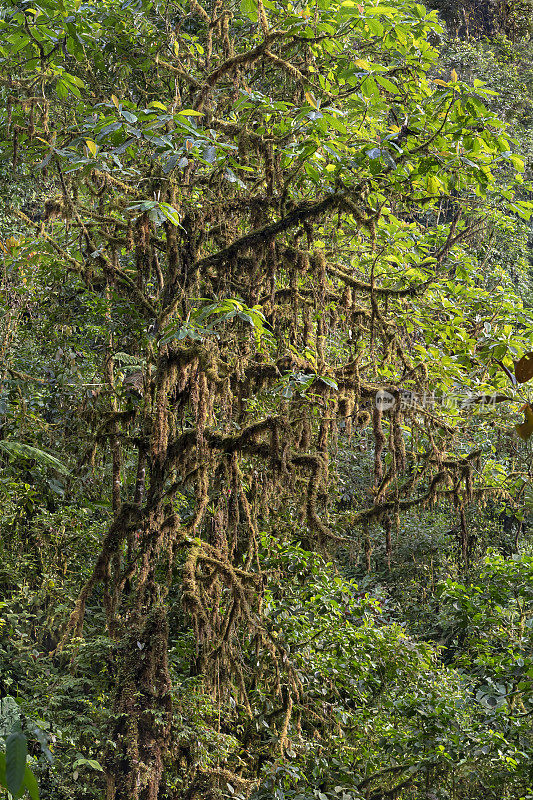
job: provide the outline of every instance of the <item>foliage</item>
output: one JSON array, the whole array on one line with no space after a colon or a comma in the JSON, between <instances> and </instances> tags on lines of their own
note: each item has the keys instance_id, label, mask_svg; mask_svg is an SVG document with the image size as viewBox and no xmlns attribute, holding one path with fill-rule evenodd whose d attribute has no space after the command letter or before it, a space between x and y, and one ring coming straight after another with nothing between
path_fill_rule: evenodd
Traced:
<instances>
[{"instance_id":1,"label":"foliage","mask_svg":"<svg viewBox=\"0 0 533 800\"><path fill-rule=\"evenodd\" d=\"M494 757L500 759L503 753L517 780L521 778L527 783L530 777L532 690L533 665L531 658L531 631L533 623L531 589L531 571L533 564L531 557L515 555L508 561L495 553L489 553L478 576L470 583L465 585L448 579L441 587L440 622L447 645L455 655L453 662L468 679L469 687L478 704L478 717L484 717L483 726L496 734L492 742L488 742L484 751L489 761L493 784L497 782L498 770L493 761Z\"/></svg>"},{"instance_id":2,"label":"foliage","mask_svg":"<svg viewBox=\"0 0 533 800\"><path fill-rule=\"evenodd\" d=\"M498 34L504 34L512 41L518 41L531 32L531 0L468 0L445 2L441 0L434 0L427 5L439 10L453 34L463 39L478 38L485 36L493 37Z\"/></svg>"},{"instance_id":3,"label":"foliage","mask_svg":"<svg viewBox=\"0 0 533 800\"><path fill-rule=\"evenodd\" d=\"M0 725L5 736L5 752L0 753L0 787L7 789L13 798L25 796L27 792L32 800L39 800L38 786L33 772L27 764L27 740L21 729L20 714L16 703L13 698L8 696L0 702Z\"/></svg>"},{"instance_id":4,"label":"foliage","mask_svg":"<svg viewBox=\"0 0 533 800\"><path fill-rule=\"evenodd\" d=\"M526 399L509 377L533 345L525 250L530 213L523 129L507 127L492 82L440 61L435 45L445 34L434 13L413 2L228 2L207 4L4 0L1 4L0 151L12 170L1 178L8 214L1 217L3 270L0 376L3 616L0 646L2 692L16 695L30 724L28 738L43 797L147 800L238 798L413 798L435 790L441 798L523 797L529 789L530 650L527 590L516 589L531 566L526 558L491 557L477 587L472 571L487 547L490 508L520 498L531 482L526 443L505 434ZM421 601L421 572L398 562L416 551L439 561ZM436 612L432 623L414 622L425 602ZM460 46L448 45L443 60L458 57Z\"/></svg>"}]
</instances>

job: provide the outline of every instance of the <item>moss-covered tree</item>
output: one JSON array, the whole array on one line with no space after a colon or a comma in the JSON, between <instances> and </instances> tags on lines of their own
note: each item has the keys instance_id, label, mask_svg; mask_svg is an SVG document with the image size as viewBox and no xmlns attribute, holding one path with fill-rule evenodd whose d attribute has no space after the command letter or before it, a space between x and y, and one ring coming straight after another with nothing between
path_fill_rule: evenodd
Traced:
<instances>
[{"instance_id":1,"label":"moss-covered tree","mask_svg":"<svg viewBox=\"0 0 533 800\"><path fill-rule=\"evenodd\" d=\"M289 524L303 548L320 552L361 539L370 565L370 525L381 525L389 554L395 525L404 511L447 498L459 519L462 562L468 563L471 545L463 507L490 489L474 476L480 453L458 443L463 423L458 415L443 419L432 393L460 387L483 397L491 387L490 344L478 351L474 345L480 324L508 319L510 308L486 306L491 296L464 267L468 247L480 244L496 224L501 203L512 203L512 183L522 167L497 118L483 108L484 86L427 77L435 62L436 16L409 2L376 7L367 2L297 4L216 2L206 5L63 2L3 3L2 151L16 171L40 170L55 189L39 210L12 208L13 218L27 229L26 252L38 250L38 266L50 280L75 286L81 327L86 312L101 314L96 346L102 384L79 410L86 438L74 471L92 470L109 508L110 521L93 568L62 634L62 644L82 636L87 603L100 596L116 651L114 720L105 757L108 800L153 800L171 792L167 758L172 759L183 798L210 797L222 780L247 793L256 785L264 762L290 753L290 737L307 713L317 731L327 725L306 693L298 668L282 637L274 635L262 608L270 575L264 568L264 554ZM192 669L241 735L245 752L221 767L202 769L176 735L168 657L169 601L176 591L194 637ZM330 455L337 439L367 429L374 462L371 496L360 508L344 511L331 504ZM249 698L258 683L275 701L276 740L265 745ZM445 300L451 295L465 326L449 329ZM513 213L528 214L527 204L516 200Z\"/></svg>"}]
</instances>

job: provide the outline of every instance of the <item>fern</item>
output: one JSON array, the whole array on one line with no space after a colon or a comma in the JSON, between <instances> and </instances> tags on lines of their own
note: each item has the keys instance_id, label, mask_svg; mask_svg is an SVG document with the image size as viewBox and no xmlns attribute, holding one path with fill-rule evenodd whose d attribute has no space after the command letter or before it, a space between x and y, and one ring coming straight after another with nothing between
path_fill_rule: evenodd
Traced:
<instances>
[{"instance_id":1,"label":"fern","mask_svg":"<svg viewBox=\"0 0 533 800\"><path fill-rule=\"evenodd\" d=\"M42 465L52 468L64 475L69 475L70 471L65 465L53 456L46 452L38 448L16 441L0 441L0 449L14 457L27 458L33 459Z\"/></svg>"},{"instance_id":2,"label":"fern","mask_svg":"<svg viewBox=\"0 0 533 800\"><path fill-rule=\"evenodd\" d=\"M133 356L124 352L118 352L113 355L114 360L121 364L138 367L142 367L145 363L145 359L140 358L137 356Z\"/></svg>"}]
</instances>

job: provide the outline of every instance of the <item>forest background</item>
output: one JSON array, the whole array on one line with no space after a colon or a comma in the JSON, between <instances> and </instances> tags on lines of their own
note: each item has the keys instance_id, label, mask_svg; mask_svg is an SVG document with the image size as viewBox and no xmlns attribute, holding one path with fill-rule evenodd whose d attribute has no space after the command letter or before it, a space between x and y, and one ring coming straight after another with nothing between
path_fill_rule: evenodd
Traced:
<instances>
[{"instance_id":1,"label":"forest background","mask_svg":"<svg viewBox=\"0 0 533 800\"><path fill-rule=\"evenodd\" d=\"M0 726L7 752L0 754L0 786L33 799L234 800L531 800L533 796L533 592L531 435L533 424L527 381L532 377L531 166L533 159L533 9L529 0L435 1L433 10L406 0L149 2L145 0L22 0L0 2L0 246L2 259L0 341Z\"/></svg>"}]
</instances>

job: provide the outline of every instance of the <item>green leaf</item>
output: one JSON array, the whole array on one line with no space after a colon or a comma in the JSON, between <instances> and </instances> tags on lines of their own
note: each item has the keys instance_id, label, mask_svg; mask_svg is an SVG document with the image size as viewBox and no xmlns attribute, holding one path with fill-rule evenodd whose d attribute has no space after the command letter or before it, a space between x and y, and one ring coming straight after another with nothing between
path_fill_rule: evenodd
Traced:
<instances>
[{"instance_id":1,"label":"green leaf","mask_svg":"<svg viewBox=\"0 0 533 800\"><path fill-rule=\"evenodd\" d=\"M99 762L96 762L98 761L92 759L88 759L86 763L89 766L93 769L97 771L103 772L103 769Z\"/></svg>"},{"instance_id":2,"label":"green leaf","mask_svg":"<svg viewBox=\"0 0 533 800\"><path fill-rule=\"evenodd\" d=\"M6 788L6 758L5 753L0 753L0 787Z\"/></svg>"},{"instance_id":3,"label":"green leaf","mask_svg":"<svg viewBox=\"0 0 533 800\"><path fill-rule=\"evenodd\" d=\"M29 767L27 766L25 770L24 777L24 781L23 785L25 789L26 789L30 796L31 800L39 800L39 796L38 785L35 777Z\"/></svg>"},{"instance_id":4,"label":"green leaf","mask_svg":"<svg viewBox=\"0 0 533 800\"><path fill-rule=\"evenodd\" d=\"M23 785L25 773L27 753L27 744L26 737L21 733L13 733L6 739L6 786L9 792L16 797L20 792Z\"/></svg>"},{"instance_id":5,"label":"green leaf","mask_svg":"<svg viewBox=\"0 0 533 800\"><path fill-rule=\"evenodd\" d=\"M167 220L177 227L182 227L180 223L180 218L178 212L170 205L166 203L159 203L159 209L164 216Z\"/></svg>"},{"instance_id":6,"label":"green leaf","mask_svg":"<svg viewBox=\"0 0 533 800\"><path fill-rule=\"evenodd\" d=\"M0 449L9 454L16 457L30 458L35 460L45 466L51 467L64 475L70 475L68 468L52 455L40 449L23 443L10 440L0 441Z\"/></svg>"},{"instance_id":7,"label":"green leaf","mask_svg":"<svg viewBox=\"0 0 533 800\"><path fill-rule=\"evenodd\" d=\"M382 6L378 6L371 8L365 8L365 15L377 15L392 16L396 14L396 9L392 7Z\"/></svg>"},{"instance_id":8,"label":"green leaf","mask_svg":"<svg viewBox=\"0 0 533 800\"><path fill-rule=\"evenodd\" d=\"M57 81L56 88L56 92L59 98L63 100L67 99L69 92L69 88L67 84L61 79Z\"/></svg>"},{"instance_id":9,"label":"green leaf","mask_svg":"<svg viewBox=\"0 0 533 800\"><path fill-rule=\"evenodd\" d=\"M391 81L385 77L380 75L376 75L375 78L376 82L389 92L393 94L398 94L399 91L396 85Z\"/></svg>"},{"instance_id":10,"label":"green leaf","mask_svg":"<svg viewBox=\"0 0 533 800\"><path fill-rule=\"evenodd\" d=\"M314 182L318 183L321 179L321 175L317 168L308 162L304 164L304 169L306 173Z\"/></svg>"},{"instance_id":11,"label":"green leaf","mask_svg":"<svg viewBox=\"0 0 533 800\"><path fill-rule=\"evenodd\" d=\"M442 188L441 181L435 176L429 175L427 179L427 188L429 193L433 195L439 194Z\"/></svg>"},{"instance_id":12,"label":"green leaf","mask_svg":"<svg viewBox=\"0 0 533 800\"><path fill-rule=\"evenodd\" d=\"M361 90L364 96L370 99L379 100L379 92L377 86L375 82L372 78L366 78L361 85Z\"/></svg>"},{"instance_id":13,"label":"green leaf","mask_svg":"<svg viewBox=\"0 0 533 800\"><path fill-rule=\"evenodd\" d=\"M524 160L518 156L514 154L510 154L509 159L513 165L516 170L520 172L524 171Z\"/></svg>"},{"instance_id":14,"label":"green leaf","mask_svg":"<svg viewBox=\"0 0 533 800\"><path fill-rule=\"evenodd\" d=\"M248 17L252 22L256 23L258 18L257 11L256 3L252 0L241 0L240 6L240 10L242 14Z\"/></svg>"},{"instance_id":15,"label":"green leaf","mask_svg":"<svg viewBox=\"0 0 533 800\"><path fill-rule=\"evenodd\" d=\"M85 88L85 83L78 77L72 74L66 72L63 74L63 78L70 83L80 88Z\"/></svg>"},{"instance_id":16,"label":"green leaf","mask_svg":"<svg viewBox=\"0 0 533 800\"><path fill-rule=\"evenodd\" d=\"M317 376L319 380L336 391L338 389L338 385L336 381L328 377L322 376Z\"/></svg>"}]
</instances>

